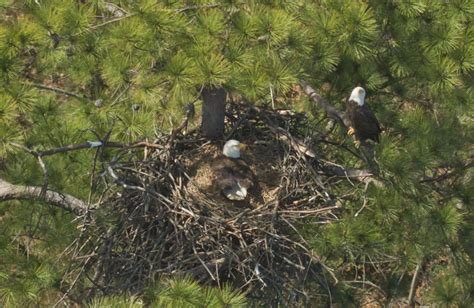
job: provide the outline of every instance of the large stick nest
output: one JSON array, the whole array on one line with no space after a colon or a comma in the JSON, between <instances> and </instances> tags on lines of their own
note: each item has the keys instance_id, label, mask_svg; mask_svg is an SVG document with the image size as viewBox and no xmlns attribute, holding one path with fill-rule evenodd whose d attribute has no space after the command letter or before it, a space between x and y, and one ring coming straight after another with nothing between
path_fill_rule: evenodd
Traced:
<instances>
[{"instance_id":1,"label":"large stick nest","mask_svg":"<svg viewBox=\"0 0 474 308\"><path fill-rule=\"evenodd\" d=\"M308 244L298 232L298 226L310 220L323 223L336 219L337 203L331 190L337 178L327 172L329 167L307 145L317 146L304 115L287 111L258 108L243 104L233 104L228 108L227 125L228 136L250 145L243 157L255 172L259 185L248 202L229 202L213 193L207 167L214 156L221 151L223 142L212 143L200 137L198 132L185 132L184 126L170 134L161 134L156 141L157 148L147 151L145 157L136 151L122 152L104 170L102 177L108 182L102 194L100 206L85 218L82 236L77 245L76 256L82 261L81 272L87 274L95 289L107 294L125 290L138 292L159 276L182 274L190 275L203 282L219 284L228 282L257 296L277 298L304 294L305 285L315 273L332 273L310 249Z\"/></svg>"}]
</instances>

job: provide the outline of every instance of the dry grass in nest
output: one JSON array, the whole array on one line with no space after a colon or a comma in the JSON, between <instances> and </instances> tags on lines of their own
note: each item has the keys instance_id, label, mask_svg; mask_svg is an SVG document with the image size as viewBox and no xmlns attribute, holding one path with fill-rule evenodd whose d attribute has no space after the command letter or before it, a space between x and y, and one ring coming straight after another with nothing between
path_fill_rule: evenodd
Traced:
<instances>
[{"instance_id":1,"label":"dry grass in nest","mask_svg":"<svg viewBox=\"0 0 474 308\"><path fill-rule=\"evenodd\" d=\"M185 169L190 178L188 182L188 189L193 193L200 194L204 194L213 199L232 206L245 203L252 207L258 207L277 198L276 192L279 186L281 173L279 173L278 166L282 150L280 146L273 142L263 143L250 140L245 140L249 143L247 149L242 152L242 158L249 166L257 177L258 187L252 188L249 192L249 198L248 202L232 202L223 197L215 188L213 184L213 180L214 174L211 167L211 163L219 156L222 155L223 142L206 144L201 147L202 150L191 157L187 157L184 162Z\"/></svg>"},{"instance_id":2,"label":"dry grass in nest","mask_svg":"<svg viewBox=\"0 0 474 308\"><path fill-rule=\"evenodd\" d=\"M114 175L104 190L101 205L92 219L85 219L84 232L75 254L82 263L82 269L93 283L91 290L99 290L105 294L125 291L140 292L159 276L181 274L190 275L199 281L220 285L225 282L231 282L233 286L270 300L304 297L307 278L320 272L332 273L310 249L304 239L299 235L296 227L307 219L332 220L337 207L329 188L331 177L325 175L318 159L303 154L298 128L305 125L303 116L235 104L230 111L241 116L229 117L228 128L234 138L250 145L242 156L258 177L259 188L248 202L230 202L213 192L209 164L221 151L223 143L209 143L196 133L183 134L175 131L172 135L162 135L155 141L163 147L143 161L131 153L115 159L108 169Z\"/></svg>"}]
</instances>

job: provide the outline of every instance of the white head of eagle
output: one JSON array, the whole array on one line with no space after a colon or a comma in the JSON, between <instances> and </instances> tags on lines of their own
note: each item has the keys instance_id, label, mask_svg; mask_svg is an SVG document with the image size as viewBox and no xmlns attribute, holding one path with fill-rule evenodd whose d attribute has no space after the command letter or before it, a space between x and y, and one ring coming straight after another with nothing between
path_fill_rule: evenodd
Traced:
<instances>
[{"instance_id":1,"label":"white head of eagle","mask_svg":"<svg viewBox=\"0 0 474 308\"><path fill-rule=\"evenodd\" d=\"M214 175L213 183L215 188L221 192L228 200L244 200L247 196L248 190L254 186L256 179L254 173L244 160L240 159L241 155L241 149L245 149L246 145L236 140L231 139L226 142L223 148L222 155L217 156L212 162L211 165Z\"/></svg>"},{"instance_id":2,"label":"white head of eagle","mask_svg":"<svg viewBox=\"0 0 474 308\"><path fill-rule=\"evenodd\" d=\"M241 145L239 141L238 140L230 139L225 144L223 150L223 154L228 157L233 158L240 158L240 153Z\"/></svg>"},{"instance_id":3,"label":"white head of eagle","mask_svg":"<svg viewBox=\"0 0 474 308\"><path fill-rule=\"evenodd\" d=\"M364 105L364 102L366 93L363 87L357 87L353 89L350 96L349 101L353 101L355 102L360 106Z\"/></svg>"},{"instance_id":4,"label":"white head of eagle","mask_svg":"<svg viewBox=\"0 0 474 308\"><path fill-rule=\"evenodd\" d=\"M355 87L352 91L349 99L347 103L346 116L350 123L349 134L355 134L356 139L364 145L367 140L371 140L375 142L379 142L379 136L381 132L380 125L375 115L368 105L365 102L366 91L361 87Z\"/></svg>"}]
</instances>

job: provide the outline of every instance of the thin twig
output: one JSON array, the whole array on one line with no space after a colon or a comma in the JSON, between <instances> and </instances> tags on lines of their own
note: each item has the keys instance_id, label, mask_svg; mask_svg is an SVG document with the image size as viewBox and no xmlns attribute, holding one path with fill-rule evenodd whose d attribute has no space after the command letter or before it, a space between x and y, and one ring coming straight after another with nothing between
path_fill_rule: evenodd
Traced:
<instances>
[{"instance_id":1,"label":"thin twig","mask_svg":"<svg viewBox=\"0 0 474 308\"><path fill-rule=\"evenodd\" d=\"M408 298L408 304L412 307L416 306L415 305L414 301L415 295L415 291L417 283L416 282L421 268L422 262L419 262L416 267L415 272L412 279L410 287L410 290Z\"/></svg>"},{"instance_id":2,"label":"thin twig","mask_svg":"<svg viewBox=\"0 0 474 308\"><path fill-rule=\"evenodd\" d=\"M207 4L205 5L193 5L185 7L178 9L175 10L175 12L180 13L191 10L201 9L206 8L215 8L221 6L220 4Z\"/></svg>"},{"instance_id":3,"label":"thin twig","mask_svg":"<svg viewBox=\"0 0 474 308\"><path fill-rule=\"evenodd\" d=\"M368 186L370 183L371 182L366 182L366 184L364 190L363 204L361 208L355 213L354 217L357 217L362 211L366 206L367 204L367 197L365 195L366 191L367 193Z\"/></svg>"},{"instance_id":4,"label":"thin twig","mask_svg":"<svg viewBox=\"0 0 474 308\"><path fill-rule=\"evenodd\" d=\"M137 15L136 13L132 13L130 14L118 17L111 19L99 24L91 26L90 29L94 30L98 28L102 27L106 25L120 21Z\"/></svg>"},{"instance_id":5,"label":"thin twig","mask_svg":"<svg viewBox=\"0 0 474 308\"><path fill-rule=\"evenodd\" d=\"M41 167L43 171L43 183L40 195L42 197L44 197L48 188L49 176L49 174L44 161L41 156L42 155L38 155L37 158Z\"/></svg>"},{"instance_id":6,"label":"thin twig","mask_svg":"<svg viewBox=\"0 0 474 308\"><path fill-rule=\"evenodd\" d=\"M130 144L124 144L116 142L106 142L99 141L95 142L89 142L69 145L42 151L34 151L22 145L15 143L9 143L14 146L22 149L36 156L40 156L42 157L54 155L59 153L63 153L73 151L85 149L89 149L101 147L110 148L116 148L127 149L144 147L157 148L161 148L162 146L144 141L134 143Z\"/></svg>"},{"instance_id":7,"label":"thin twig","mask_svg":"<svg viewBox=\"0 0 474 308\"><path fill-rule=\"evenodd\" d=\"M37 88L54 92L60 94L76 98L80 100L82 100L86 99L86 98L78 94L71 92L67 91L63 89L58 88L44 85L35 83L23 83L26 85L32 86Z\"/></svg>"}]
</instances>

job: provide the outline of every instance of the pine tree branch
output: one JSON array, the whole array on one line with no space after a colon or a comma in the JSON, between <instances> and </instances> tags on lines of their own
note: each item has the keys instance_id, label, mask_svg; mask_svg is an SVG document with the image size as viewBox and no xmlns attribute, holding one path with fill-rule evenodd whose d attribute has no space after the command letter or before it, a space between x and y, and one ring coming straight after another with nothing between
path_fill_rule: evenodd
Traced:
<instances>
[{"instance_id":1,"label":"pine tree branch","mask_svg":"<svg viewBox=\"0 0 474 308\"><path fill-rule=\"evenodd\" d=\"M137 15L137 13L131 13L126 15L114 14L116 17L99 24L91 26L90 29L93 30L104 26L113 23L120 21L127 18L132 17ZM181 13L189 10L193 10L203 8L214 8L220 6L220 4L207 4L205 5L195 5L184 7L183 8L174 10L177 13ZM112 12L110 6L106 9L110 12ZM122 12L123 14L124 10L121 8L119 8Z\"/></svg>"},{"instance_id":2,"label":"pine tree branch","mask_svg":"<svg viewBox=\"0 0 474 308\"><path fill-rule=\"evenodd\" d=\"M39 163L39 164L43 171L44 175L43 179L43 183L41 193L43 195L45 194L48 186L49 180L49 173L46 167L46 165L41 155L39 155L36 151L32 150L25 146L14 143L10 143L14 146L22 149L27 152L36 157Z\"/></svg>"},{"instance_id":3,"label":"pine tree branch","mask_svg":"<svg viewBox=\"0 0 474 308\"><path fill-rule=\"evenodd\" d=\"M75 144L43 151L36 151L29 148L23 145L12 143L10 144L14 146L21 149L36 157L43 171L44 175L43 180L43 184L40 192L39 198L43 198L47 194L47 190L49 182L49 173L46 167L43 157L61 153L89 148L109 147L126 149L128 148L147 147L151 147L155 148L159 146L158 145L145 142L138 142L130 145L126 145L114 142L102 141L98 141L94 142L88 142L79 144Z\"/></svg>"},{"instance_id":4,"label":"pine tree branch","mask_svg":"<svg viewBox=\"0 0 474 308\"><path fill-rule=\"evenodd\" d=\"M181 8L176 10L177 13L185 12L185 11L198 9L205 8L215 8L220 6L220 4L207 4L203 5L193 5Z\"/></svg>"},{"instance_id":5,"label":"pine tree branch","mask_svg":"<svg viewBox=\"0 0 474 308\"><path fill-rule=\"evenodd\" d=\"M429 177L425 177L418 181L420 183L441 182L452 177L460 174L473 167L474 167L474 161L470 161L462 166L451 169L453 170L448 170L446 171L442 174L437 176Z\"/></svg>"},{"instance_id":6,"label":"pine tree branch","mask_svg":"<svg viewBox=\"0 0 474 308\"><path fill-rule=\"evenodd\" d=\"M327 163L323 166L325 172L330 175L335 175L333 176L348 178L348 179L352 178L356 179L361 182L368 184L368 183L372 183L378 187L383 187L384 183L372 177L375 175L369 170L349 168L345 168L342 166L332 163Z\"/></svg>"},{"instance_id":7,"label":"pine tree branch","mask_svg":"<svg viewBox=\"0 0 474 308\"><path fill-rule=\"evenodd\" d=\"M137 15L136 13L132 13L130 14L118 17L111 19L99 24L91 26L90 29L93 30L94 30L103 26L116 22L120 21L127 18L132 17Z\"/></svg>"},{"instance_id":8,"label":"pine tree branch","mask_svg":"<svg viewBox=\"0 0 474 308\"><path fill-rule=\"evenodd\" d=\"M147 147L154 148L158 148L162 146L144 141L138 142L131 144L124 144L116 142L109 142L95 141L98 143L90 142L69 145L42 151L34 151L22 145L14 143L9 143L18 148L20 148L35 156L39 156L42 157L54 155L59 153L63 153L73 151L100 147L117 148L125 149L132 148Z\"/></svg>"},{"instance_id":9,"label":"pine tree branch","mask_svg":"<svg viewBox=\"0 0 474 308\"><path fill-rule=\"evenodd\" d=\"M320 95L304 80L300 80L300 85L306 94L323 109L324 109L327 115L335 120L345 129L350 128L350 124L344 113L338 110ZM384 186L382 182L373 178L374 173L369 170L362 170L342 167L335 164L331 164L331 166L327 165L326 164L325 168L329 174L331 174L342 177L351 178L355 178L360 181L366 183L373 182L377 187L382 187Z\"/></svg>"},{"instance_id":10,"label":"pine tree branch","mask_svg":"<svg viewBox=\"0 0 474 308\"><path fill-rule=\"evenodd\" d=\"M15 200L41 200L52 204L78 215L85 213L88 208L85 202L70 195L64 194L47 189L48 183L48 172L44 162L43 157L61 153L89 148L102 147L122 148L122 149L142 147L151 147L155 148L159 147L158 145L142 141L128 145L115 142L102 142L100 141L96 143L90 142L75 144L43 151L35 151L23 145L12 143L10 144L25 151L37 158L44 173L44 182L42 186L32 186L14 185L0 178L0 201Z\"/></svg>"},{"instance_id":11,"label":"pine tree branch","mask_svg":"<svg viewBox=\"0 0 474 308\"><path fill-rule=\"evenodd\" d=\"M266 110L256 106L248 105L249 108L257 112L262 114L262 119L268 126L274 135L279 139L286 143L290 146L298 153L306 155L310 157L315 158L317 154L308 146L301 140L293 136L290 132L275 124L266 113ZM278 110L274 112L280 113Z\"/></svg>"},{"instance_id":12,"label":"pine tree branch","mask_svg":"<svg viewBox=\"0 0 474 308\"><path fill-rule=\"evenodd\" d=\"M131 14L124 15L114 14L115 16L119 15L118 17L111 19L99 24L91 26L90 29L94 30L100 27L116 22L120 21L127 18L132 17L137 15L137 13L129 13ZM213 8L218 7L221 5L219 4L207 4L203 5L193 5L174 10L174 12L179 13L185 12L186 11L204 8ZM111 8L109 7L106 9L110 12L111 12ZM120 10L124 12L123 8L119 8Z\"/></svg>"},{"instance_id":13,"label":"pine tree branch","mask_svg":"<svg viewBox=\"0 0 474 308\"><path fill-rule=\"evenodd\" d=\"M128 14L128 12L114 3L106 2L105 5L105 9L115 17L121 17Z\"/></svg>"},{"instance_id":14,"label":"pine tree branch","mask_svg":"<svg viewBox=\"0 0 474 308\"><path fill-rule=\"evenodd\" d=\"M109 142L103 143L98 146L91 145L91 143L87 142L86 143L67 145L67 146L55 148L43 151L38 152L39 155L44 156L49 156L54 155L59 153L63 153L78 150L91 148L98 147L105 147L118 148L122 148L126 147L122 144L113 142Z\"/></svg>"},{"instance_id":15,"label":"pine tree branch","mask_svg":"<svg viewBox=\"0 0 474 308\"><path fill-rule=\"evenodd\" d=\"M305 93L315 102L322 108L323 108L328 116L334 119L344 128L350 127L350 124L348 120L344 115L344 113L338 110L326 100L319 94L304 80L300 80L300 84Z\"/></svg>"},{"instance_id":16,"label":"pine tree branch","mask_svg":"<svg viewBox=\"0 0 474 308\"><path fill-rule=\"evenodd\" d=\"M33 83L24 83L25 85L29 85L37 88L40 89L51 91L56 93L68 96L78 98L76 99L82 100L86 99L85 97L81 96L78 94L70 92L67 91L59 88L47 86L41 84Z\"/></svg>"},{"instance_id":17,"label":"pine tree branch","mask_svg":"<svg viewBox=\"0 0 474 308\"><path fill-rule=\"evenodd\" d=\"M43 187L39 186L34 186L14 185L0 178L0 201L17 200L35 200L44 201L51 204L73 213L79 216L86 212L87 206L83 201L70 195L57 192L51 190L47 190L42 194Z\"/></svg>"}]
</instances>

